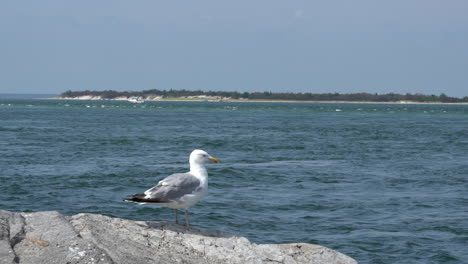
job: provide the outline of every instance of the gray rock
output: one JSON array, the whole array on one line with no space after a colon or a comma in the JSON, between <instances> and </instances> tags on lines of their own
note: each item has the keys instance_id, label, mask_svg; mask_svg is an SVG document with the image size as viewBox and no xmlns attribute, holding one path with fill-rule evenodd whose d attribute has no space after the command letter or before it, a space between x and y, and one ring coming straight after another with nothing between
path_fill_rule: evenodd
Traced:
<instances>
[{"instance_id":1,"label":"gray rock","mask_svg":"<svg viewBox=\"0 0 468 264\"><path fill-rule=\"evenodd\" d=\"M182 226L166 222L144 221L134 221L116 218L95 214L80 214L72 216L64 216L56 212L18 213L0 210L0 264L23 263L27 264L52 263L168 263L277 263L352 264L357 263L354 259L335 251L321 246L303 243L281 244L255 244L243 237L221 231L187 230Z\"/></svg>"}]
</instances>

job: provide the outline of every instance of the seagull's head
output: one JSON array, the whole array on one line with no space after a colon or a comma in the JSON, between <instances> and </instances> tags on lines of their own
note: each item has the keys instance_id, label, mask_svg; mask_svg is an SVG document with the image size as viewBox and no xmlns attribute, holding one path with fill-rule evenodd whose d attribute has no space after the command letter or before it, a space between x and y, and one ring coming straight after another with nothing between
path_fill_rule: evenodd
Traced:
<instances>
[{"instance_id":1,"label":"seagull's head","mask_svg":"<svg viewBox=\"0 0 468 264\"><path fill-rule=\"evenodd\" d=\"M199 149L192 151L192 153L190 155L190 160L189 158L190 164L203 164L209 161L211 161L217 163L219 162L219 160L211 156L206 152L202 150L197 150Z\"/></svg>"}]
</instances>

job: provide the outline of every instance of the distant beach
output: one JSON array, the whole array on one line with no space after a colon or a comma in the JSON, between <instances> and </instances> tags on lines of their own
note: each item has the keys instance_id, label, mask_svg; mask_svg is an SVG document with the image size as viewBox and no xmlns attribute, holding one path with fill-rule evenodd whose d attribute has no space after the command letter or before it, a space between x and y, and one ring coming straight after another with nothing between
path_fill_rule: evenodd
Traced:
<instances>
[{"instance_id":1,"label":"distant beach","mask_svg":"<svg viewBox=\"0 0 468 264\"><path fill-rule=\"evenodd\" d=\"M157 97L143 98L144 101L150 101L154 102L161 101L181 101L204 102L208 101L211 102L239 102L246 103L250 102L261 103L263 102L268 103L329 103L352 104L429 104L433 105L437 104L452 105L464 105L468 104L467 102L428 102L406 101L390 101L386 102L370 101L331 101L309 100L279 100L245 99L239 99L227 98L212 96L200 96L178 97L170 97L164 98L159 96ZM44 98L37 98L37 99L60 100L71 100L112 101L127 101L131 98L125 97L118 97L110 99L104 99L99 96L93 96L85 95L87 96L69 97L65 97L59 96Z\"/></svg>"}]
</instances>

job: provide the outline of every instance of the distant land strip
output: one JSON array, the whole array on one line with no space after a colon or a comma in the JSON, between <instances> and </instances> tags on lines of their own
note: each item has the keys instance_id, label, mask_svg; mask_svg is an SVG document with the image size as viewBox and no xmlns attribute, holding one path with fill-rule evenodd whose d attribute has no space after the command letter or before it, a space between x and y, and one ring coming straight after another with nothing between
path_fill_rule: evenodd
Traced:
<instances>
[{"instance_id":1,"label":"distant land strip","mask_svg":"<svg viewBox=\"0 0 468 264\"><path fill-rule=\"evenodd\" d=\"M447 96L443 93L439 95L409 94L405 94L389 93L385 94L357 93L349 93L345 94L337 93L284 93L262 92L239 92L188 90L162 90L153 89L141 91L116 91L112 90L94 91L87 90L83 91L67 91L61 94L57 99L76 99L99 100L127 100L133 97L139 97L144 100L196 100L219 101L306 101L325 102L329 101L338 102L376 102L409 103L413 102L420 103L468 103L468 96L461 98Z\"/></svg>"}]
</instances>

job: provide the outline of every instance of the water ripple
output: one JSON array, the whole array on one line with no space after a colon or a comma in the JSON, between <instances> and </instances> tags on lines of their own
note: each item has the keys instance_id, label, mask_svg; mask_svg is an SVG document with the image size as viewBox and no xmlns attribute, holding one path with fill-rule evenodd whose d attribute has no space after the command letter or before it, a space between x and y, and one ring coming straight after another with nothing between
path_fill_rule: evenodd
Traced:
<instances>
[{"instance_id":1,"label":"water ripple","mask_svg":"<svg viewBox=\"0 0 468 264\"><path fill-rule=\"evenodd\" d=\"M122 202L122 198L131 193L141 192L169 174L188 171L187 153L196 148L203 148L221 160L220 164L208 164L210 191L208 197L191 209L191 221L197 228L218 229L241 234L258 243L310 242L330 247L352 256L362 263L459 263L467 259L468 227L466 219L468 180L468 133L466 129L467 106L439 105L404 105L277 103L149 102L139 107L126 102L98 101L9 100L0 102L0 167L0 209L27 211L57 210L66 214L90 212L131 219L173 221L172 210L149 205L138 205Z\"/></svg>"}]
</instances>

